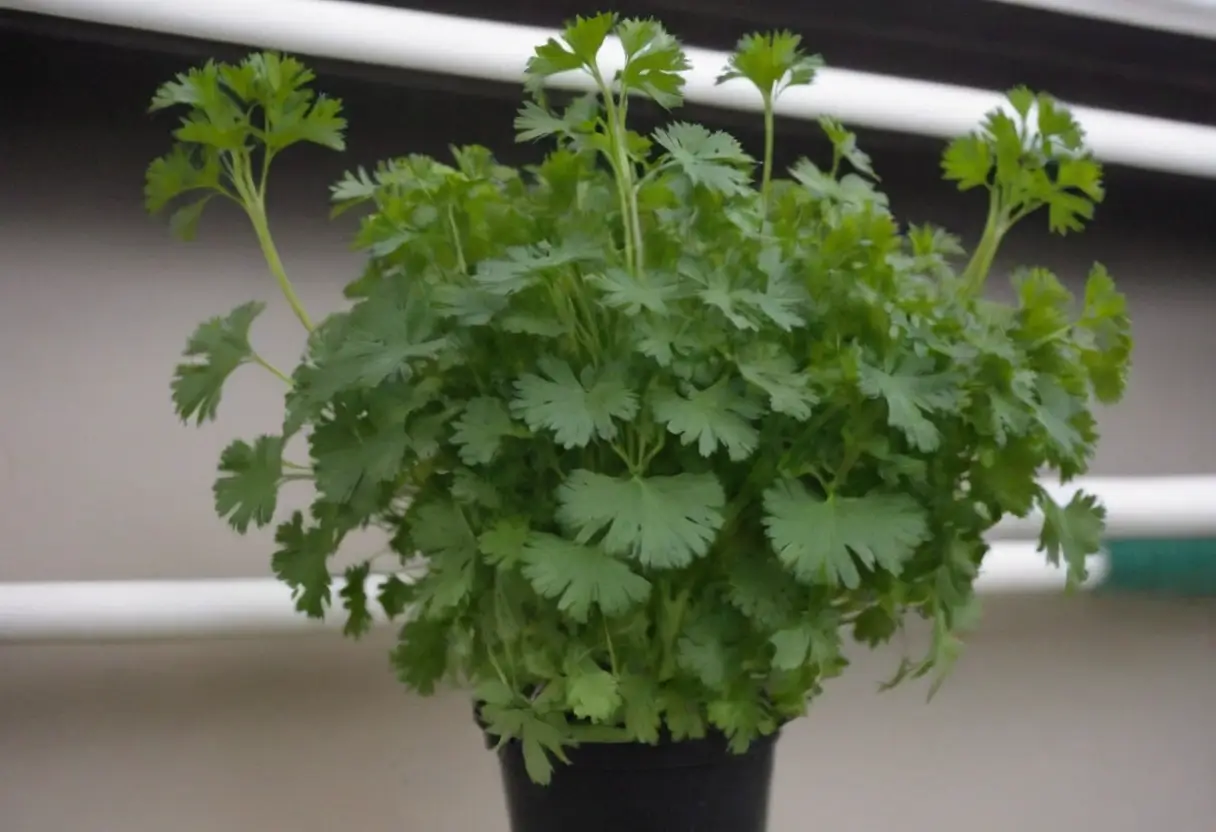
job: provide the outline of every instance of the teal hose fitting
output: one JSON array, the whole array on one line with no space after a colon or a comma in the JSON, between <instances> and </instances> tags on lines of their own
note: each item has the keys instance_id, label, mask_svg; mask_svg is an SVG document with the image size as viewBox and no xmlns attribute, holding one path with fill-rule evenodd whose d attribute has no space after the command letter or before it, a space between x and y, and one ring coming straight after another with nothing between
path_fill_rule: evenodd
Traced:
<instances>
[{"instance_id":1,"label":"teal hose fitting","mask_svg":"<svg viewBox=\"0 0 1216 832\"><path fill-rule=\"evenodd\" d=\"M1095 589L1100 592L1128 592L1194 596L1216 595L1216 538L1195 538L1191 539L1133 539L1109 541L1105 546L1108 557L1108 570L1104 581Z\"/></svg>"}]
</instances>

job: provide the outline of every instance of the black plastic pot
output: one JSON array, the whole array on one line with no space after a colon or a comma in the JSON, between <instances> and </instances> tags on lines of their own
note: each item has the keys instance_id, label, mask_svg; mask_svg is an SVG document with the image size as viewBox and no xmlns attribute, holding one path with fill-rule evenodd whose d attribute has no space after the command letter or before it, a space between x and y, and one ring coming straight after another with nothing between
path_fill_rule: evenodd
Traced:
<instances>
[{"instance_id":1,"label":"black plastic pot","mask_svg":"<svg viewBox=\"0 0 1216 832\"><path fill-rule=\"evenodd\" d=\"M498 750L512 832L765 832L775 746L777 733L756 740L745 754L730 754L725 738L716 735L703 740L654 744L588 744L568 751L570 765L557 763L550 785L538 786L527 776L519 742L510 742Z\"/></svg>"}]
</instances>

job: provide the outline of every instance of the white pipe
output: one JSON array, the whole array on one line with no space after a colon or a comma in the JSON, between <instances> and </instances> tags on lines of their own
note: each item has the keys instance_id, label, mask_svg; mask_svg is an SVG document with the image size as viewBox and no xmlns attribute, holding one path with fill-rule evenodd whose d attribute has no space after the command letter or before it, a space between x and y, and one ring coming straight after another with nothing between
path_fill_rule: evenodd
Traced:
<instances>
[{"instance_id":1,"label":"white pipe","mask_svg":"<svg viewBox=\"0 0 1216 832\"><path fill-rule=\"evenodd\" d=\"M1207 38L1216 39L1216 4L1209 0L998 0L1006 4L1032 7L1060 14L1084 17L1138 27Z\"/></svg>"},{"instance_id":2,"label":"white pipe","mask_svg":"<svg viewBox=\"0 0 1216 832\"><path fill-rule=\"evenodd\" d=\"M274 579L245 578L241 579L0 583L0 642L79 642L214 638L281 635L338 629L346 617L340 608L332 610L324 621L309 619L294 610L289 587ZM994 546L976 588L985 595L1050 591L1064 587L1064 572L1046 565L1032 543L1004 543ZM1092 562L1091 586L1100 582L1106 574L1105 557L1095 557ZM383 614L373 608L378 626L387 623ZM372 596L383 576L377 576L368 591Z\"/></svg>"},{"instance_id":3,"label":"white pipe","mask_svg":"<svg viewBox=\"0 0 1216 832\"><path fill-rule=\"evenodd\" d=\"M306 55L502 82L518 82L533 48L555 34L552 30L337 0L178 0L0 0L0 7L97 23L299 53ZM1003 102L1000 93L944 84L831 68L822 71L813 86L793 89L780 99L778 111L785 116L810 119L826 112L855 125L946 138L972 130L984 114ZM1087 130L1089 146L1105 161L1150 169L1216 179L1216 127L1077 106L1074 113ZM689 101L732 109L758 110L759 96L742 81L716 87L715 79L728 57L722 52L690 47L686 94ZM579 78L554 79L565 86L582 86Z\"/></svg>"},{"instance_id":4,"label":"white pipe","mask_svg":"<svg viewBox=\"0 0 1216 832\"><path fill-rule=\"evenodd\" d=\"M340 627L345 615L338 602L324 621L310 619L295 610L290 587L273 578L236 578L228 579L19 582L0 584L0 641L50 641L59 642L161 639L198 639L303 633ZM378 625L386 620L374 602L371 606ZM367 591L373 594L384 577L376 577ZM335 603L339 586L336 582L332 590Z\"/></svg>"},{"instance_id":5,"label":"white pipe","mask_svg":"<svg viewBox=\"0 0 1216 832\"><path fill-rule=\"evenodd\" d=\"M1092 477L1079 480L1064 486L1044 482L1045 488L1062 504L1067 502L1079 488L1098 497L1107 509L1107 538L1176 538L1216 536L1216 476L1167 476L1163 477ZM993 539L1025 539L1038 537L1042 523L1042 516L1037 511L1026 518L1007 518L993 530Z\"/></svg>"}]
</instances>

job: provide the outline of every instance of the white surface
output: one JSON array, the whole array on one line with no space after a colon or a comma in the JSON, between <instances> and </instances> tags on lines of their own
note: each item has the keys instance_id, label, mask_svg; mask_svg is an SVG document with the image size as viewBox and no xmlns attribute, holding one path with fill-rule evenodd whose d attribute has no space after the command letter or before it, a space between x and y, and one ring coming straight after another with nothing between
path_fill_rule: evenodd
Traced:
<instances>
[{"instance_id":1,"label":"white surface","mask_svg":"<svg viewBox=\"0 0 1216 832\"><path fill-rule=\"evenodd\" d=\"M1212 39L1216 38L1216 4L1210 0L994 0L1008 4L1039 8L1058 13L1110 21L1142 28L1156 29Z\"/></svg>"},{"instance_id":2,"label":"white surface","mask_svg":"<svg viewBox=\"0 0 1216 832\"><path fill-rule=\"evenodd\" d=\"M334 585L335 606L324 621L313 620L295 611L288 587L275 579L217 579L207 580L30 582L0 584L0 642L56 642L197 639L294 633L340 627L345 618ZM977 587L984 594L1055 591L1064 586L1064 571L1048 567L1031 543L1000 543L993 548ZM1093 558L1090 585L1099 583L1107 571L1104 558ZM387 621L373 600L377 624ZM369 586L369 595L374 599L375 587Z\"/></svg>"},{"instance_id":3,"label":"white surface","mask_svg":"<svg viewBox=\"0 0 1216 832\"><path fill-rule=\"evenodd\" d=\"M337 0L208 0L204 2L167 2L163 0L0 0L1 7L74 19L351 61L497 81L516 82L535 46L555 34L550 30ZM827 112L855 125L946 138L972 130L984 113L1001 104L1001 94L963 87L838 69L825 69L812 87L792 89L779 101L778 112L791 117L812 118ZM1086 129L1094 152L1105 161L1216 179L1216 128L1077 106L1073 111ZM742 80L718 87L714 82L727 57L725 53L689 47L690 70L686 92L690 101L733 109L758 110L759 96ZM583 85L576 77L559 83Z\"/></svg>"}]
</instances>

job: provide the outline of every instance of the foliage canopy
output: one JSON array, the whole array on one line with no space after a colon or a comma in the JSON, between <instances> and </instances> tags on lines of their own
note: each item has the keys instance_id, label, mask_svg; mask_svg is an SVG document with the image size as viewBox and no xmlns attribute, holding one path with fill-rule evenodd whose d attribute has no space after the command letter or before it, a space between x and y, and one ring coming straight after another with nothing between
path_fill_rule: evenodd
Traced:
<instances>
[{"instance_id":1,"label":"foliage canopy","mask_svg":"<svg viewBox=\"0 0 1216 832\"><path fill-rule=\"evenodd\" d=\"M482 147L455 147L449 163L414 154L349 174L332 189L337 209L366 208L356 240L368 265L346 289L351 305L314 325L287 278L266 218L267 173L279 152L302 141L343 150L341 104L312 91L313 74L296 60L266 52L234 65L209 63L181 75L157 91L152 108L185 108L172 151L149 166L145 191L153 212L190 193L171 225L189 238L210 199L232 200L247 213L272 273L309 335L302 360L288 375L255 352L249 334L263 304L250 302L197 328L173 379L173 401L181 420L214 420L225 381L243 364L263 365L287 384L282 432L231 443L220 459L215 508L239 533L275 522L279 489L295 479L315 482L315 502L278 523L272 566L307 615L318 617L340 602L352 637L371 627L373 604L403 622L393 660L403 682L424 695L449 676L474 686L490 733L521 741L532 778L545 783L564 748L576 742L696 737L716 728L738 749L803 712L825 680L843 671L842 632L871 645L889 640L909 612L932 620L932 651L897 675L943 674L957 654L989 528L1004 516L1043 512L1042 550L1079 580L1102 535L1103 509L1084 493L1059 506L1036 478L1045 469L1067 479L1085 471L1097 439L1090 401L1117 402L1123 392L1132 348L1125 302L1101 265L1094 266L1079 304L1047 269L1017 271L1012 302L987 300L982 291L1000 241L1014 224L1043 208L1052 232L1080 230L1103 195L1100 173L1071 114L1050 97L1019 88L972 133L948 144L942 170L960 188L988 191L987 229L963 268L961 242L940 228L899 224L855 135L831 117L819 121L834 151L825 165L802 159L782 178L773 173L774 101L787 87L811 83L821 64L788 32L744 37L719 80L754 84L764 101L766 151L758 162L730 134L676 120L646 136L630 130L629 107L639 97L677 108L689 65L679 44L658 22L605 15L577 19L531 58L517 135L552 147L537 166L507 168ZM414 581L391 576L369 591L370 559L349 567L334 592L328 563L350 532L368 526L385 529L401 563L426 567ZM561 73L582 73L591 91L558 108L546 100L545 81ZM620 70L606 76L599 55L613 35L625 54ZM307 462L288 461L290 442L306 447Z\"/></svg>"}]
</instances>

